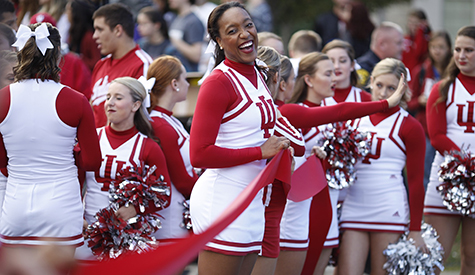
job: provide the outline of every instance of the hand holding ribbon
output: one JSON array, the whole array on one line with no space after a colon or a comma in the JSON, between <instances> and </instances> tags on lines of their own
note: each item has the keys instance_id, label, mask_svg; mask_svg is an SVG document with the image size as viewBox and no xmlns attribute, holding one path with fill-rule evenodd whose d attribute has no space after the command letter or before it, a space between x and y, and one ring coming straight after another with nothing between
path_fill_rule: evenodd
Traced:
<instances>
[{"instance_id":1,"label":"hand holding ribbon","mask_svg":"<svg viewBox=\"0 0 475 275\"><path fill-rule=\"evenodd\" d=\"M20 52L23 49L25 45L30 38L30 37L34 36L36 41L36 45L43 55L43 57L48 49L53 49L54 47L50 40L48 38L50 35L46 24L42 23L41 25L36 28L34 32L27 26L21 24L16 35L17 41L11 46L17 47Z\"/></svg>"}]
</instances>

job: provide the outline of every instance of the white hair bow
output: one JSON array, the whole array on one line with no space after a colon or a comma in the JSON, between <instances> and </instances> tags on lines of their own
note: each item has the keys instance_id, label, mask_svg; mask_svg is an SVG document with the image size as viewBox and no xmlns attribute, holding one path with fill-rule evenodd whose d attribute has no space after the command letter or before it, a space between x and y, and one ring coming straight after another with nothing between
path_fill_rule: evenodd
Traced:
<instances>
[{"instance_id":1,"label":"white hair bow","mask_svg":"<svg viewBox=\"0 0 475 275\"><path fill-rule=\"evenodd\" d=\"M36 28L34 32L28 27L24 25L20 25L20 26L16 35L17 41L11 46L17 47L20 52L27 42L30 38L30 37L34 36L36 41L36 45L43 55L43 57L48 49L53 49L54 47L50 40L48 38L50 35L46 24L42 23L41 25Z\"/></svg>"},{"instance_id":2,"label":"white hair bow","mask_svg":"<svg viewBox=\"0 0 475 275\"><path fill-rule=\"evenodd\" d=\"M155 83L156 79L156 78L153 77L147 80L144 76L140 76L140 77L138 80L144 87L147 93L146 97L144 101L144 105L147 109L148 108L151 106L151 102L150 95L152 89Z\"/></svg>"}]
</instances>

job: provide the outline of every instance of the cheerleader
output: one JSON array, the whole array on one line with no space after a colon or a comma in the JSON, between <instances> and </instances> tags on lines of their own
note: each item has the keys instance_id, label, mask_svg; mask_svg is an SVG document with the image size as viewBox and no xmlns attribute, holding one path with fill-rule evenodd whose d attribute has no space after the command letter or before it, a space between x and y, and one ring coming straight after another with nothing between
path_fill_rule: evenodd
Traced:
<instances>
[{"instance_id":1,"label":"cheerleader","mask_svg":"<svg viewBox=\"0 0 475 275\"><path fill-rule=\"evenodd\" d=\"M424 134L421 124L399 106L395 106L386 111L361 118L355 122L359 131L369 131L372 136L372 148L370 153L355 166L358 176L356 182L349 187L342 209L340 224L342 235L338 265L338 274L363 274L368 252L371 258L371 274L386 274L383 265L386 261L383 252L390 243L396 243L402 233L409 229L409 237L415 241L416 247L420 247L424 252L428 252L420 233L422 215L423 179L423 171L425 148ZM405 79L407 73L404 64L396 59L388 58L379 62L375 67L372 73L371 79L372 101L384 100L395 93L406 90ZM406 165L409 198L404 184L402 171Z\"/></svg>"},{"instance_id":2,"label":"cheerleader","mask_svg":"<svg viewBox=\"0 0 475 275\"><path fill-rule=\"evenodd\" d=\"M452 151L459 151L463 146L473 153L475 149L475 136L473 128L475 94L475 26L467 26L460 29L457 34L454 46L453 57L446 70L446 77L433 87L428 100L426 109L428 130L431 143L437 151L432 167L424 204L424 213L426 222L431 224L437 231L440 237L438 239L445 251L444 260L448 258L458 231L462 227L461 242L461 269L460 274L475 274L475 237L473 233L475 229L475 221L473 217L463 216L458 212L449 211L442 201L441 195L437 192L436 188L440 183L438 179L438 172L444 159L443 154Z\"/></svg>"},{"instance_id":3,"label":"cheerleader","mask_svg":"<svg viewBox=\"0 0 475 275\"><path fill-rule=\"evenodd\" d=\"M288 188L280 181L276 179L264 189L265 219L265 228L264 237L262 241L262 249L258 259L254 267L252 274L262 275L267 274L272 275L274 273L280 249L279 241L280 237L280 222L285 207ZM281 89L285 84L281 85L284 77L288 80L290 71L294 71L288 58L286 65L282 66L282 57L277 51L270 47L264 46L259 46L258 51L258 59L262 61L266 64L263 69L267 85L276 105L278 101L285 100L285 92ZM292 148L296 157L302 157L305 152L305 148L303 139L301 135L288 121L285 117L281 116L278 110L275 132L275 136L283 136L289 139ZM284 70L285 75L282 75L282 67Z\"/></svg>"},{"instance_id":4,"label":"cheerleader","mask_svg":"<svg viewBox=\"0 0 475 275\"><path fill-rule=\"evenodd\" d=\"M48 265L47 259L42 258L44 246L55 244L55 253L64 258L72 258L76 247L83 243L82 228L82 205L76 164L83 170L90 171L98 169L100 165L100 152L99 145L94 129L94 119L89 103L83 95L59 83L59 66L61 54L60 36L58 30L48 23L27 26L21 25L17 35L18 40L12 45L18 48L18 65L14 68L15 82L0 91L0 134L0 168L8 167L9 174L0 224L0 240L2 244L2 268L5 273L21 273L27 274L41 272L48 274L55 273ZM12 267L17 257L30 260L22 262L20 268ZM79 153L72 155L76 142L81 149Z\"/></svg>"},{"instance_id":5,"label":"cheerleader","mask_svg":"<svg viewBox=\"0 0 475 275\"><path fill-rule=\"evenodd\" d=\"M355 53L351 44L342 40L336 39L327 43L321 52L328 55L334 66L335 82L335 89L334 96L322 99L322 106L329 106L344 102L366 102L371 101L371 95L367 92L355 87L357 83L357 74L355 68ZM329 261L332 249L338 247L339 241L339 234L337 212L337 206L338 202L343 200L346 190L339 190L331 188L329 189L332 206L332 222L316 267L315 274L323 274Z\"/></svg>"},{"instance_id":6,"label":"cheerleader","mask_svg":"<svg viewBox=\"0 0 475 275\"><path fill-rule=\"evenodd\" d=\"M357 118L369 114L385 110L398 104L402 93L398 92L393 97L377 102L353 103L348 102L326 107L319 107L323 99L334 95L335 84L333 64L327 55L315 52L305 55L299 64L299 69L294 90L294 94L290 101L298 104L286 104L279 108L283 115L288 118L291 124L300 129L305 140L306 156L309 156L318 139L319 131L318 126L334 122ZM328 189L324 189L318 196L312 212L316 217L309 220L311 199L300 202L294 202L288 199L281 223L281 250L276 269L279 274L300 274L303 267L308 248L312 258L318 259L323 242L331 222L331 213ZM310 264L311 274L315 268L316 261ZM309 245L309 236L314 245ZM309 221L314 222L309 225Z\"/></svg>"},{"instance_id":7,"label":"cheerleader","mask_svg":"<svg viewBox=\"0 0 475 275\"><path fill-rule=\"evenodd\" d=\"M248 184L256 177L266 164L266 160L274 156L280 151L289 147L290 143L286 138L273 136L276 119L276 110L263 78L255 64L258 43L257 32L250 15L240 3L236 2L222 3L212 11L208 20L208 32L212 40L217 43L215 50L215 59L217 65L201 86L191 129L190 142L190 150L191 162L194 167L207 168L197 181L191 193L190 207L194 233L200 233L207 229ZM200 274L250 274L260 250L264 231L264 209L261 190L239 217L205 246L198 259L198 270Z\"/></svg>"},{"instance_id":8,"label":"cheerleader","mask_svg":"<svg viewBox=\"0 0 475 275\"><path fill-rule=\"evenodd\" d=\"M129 77L121 77L112 81L106 95L105 110L109 125L97 129L102 155L102 161L100 169L86 174L86 193L84 201L85 212L84 216L87 224L95 223L95 213L110 205L109 192L109 186L120 171L129 167L139 167L143 165L156 168L154 175L158 177L163 176L166 183L170 186L170 180L164 155L158 144L153 139L153 130L150 123L148 113L145 107L142 103L146 97L145 87L136 79ZM151 213L168 207L170 203L169 198L160 207L152 204L145 207L145 211L141 211L137 202L127 206L121 206L116 212L116 217L127 220L137 215ZM78 258L92 260L91 253L87 254L82 246Z\"/></svg>"},{"instance_id":9,"label":"cheerleader","mask_svg":"<svg viewBox=\"0 0 475 275\"><path fill-rule=\"evenodd\" d=\"M172 115L172 111L176 103L186 100L189 84L186 79L186 71L179 59L171 56L162 56L155 60L150 66L147 75L148 81L155 79L150 96L152 109L150 114L153 120L152 127L165 156L170 177L172 184L171 206L159 213L163 216L162 227L154 236L163 243L175 240L186 236L188 232L181 224L183 221L184 201L189 199L194 184L198 178L190 162L189 149L189 135L179 120Z\"/></svg>"}]
</instances>

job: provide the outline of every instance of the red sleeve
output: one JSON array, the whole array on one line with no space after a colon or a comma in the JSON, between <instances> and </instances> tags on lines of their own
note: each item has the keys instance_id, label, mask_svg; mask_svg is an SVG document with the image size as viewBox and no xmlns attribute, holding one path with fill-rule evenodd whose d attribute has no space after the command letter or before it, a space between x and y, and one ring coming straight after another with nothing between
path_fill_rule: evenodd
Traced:
<instances>
[{"instance_id":1,"label":"red sleeve","mask_svg":"<svg viewBox=\"0 0 475 275\"><path fill-rule=\"evenodd\" d=\"M76 162L82 170L89 171L94 171L100 168L102 158L98 139L95 127L93 113L88 101L85 96L65 86L59 93L56 102L56 107L59 117L63 122L72 127L77 127L77 137L80 151L76 156Z\"/></svg>"},{"instance_id":2,"label":"red sleeve","mask_svg":"<svg viewBox=\"0 0 475 275\"><path fill-rule=\"evenodd\" d=\"M343 102L332 106L312 107L310 108L296 104L285 104L280 109L282 115L286 117L294 127L302 129L314 127L325 124L334 122L350 120L386 110L388 109L388 104L386 100L382 100L382 101L354 103L355 102Z\"/></svg>"},{"instance_id":3,"label":"red sleeve","mask_svg":"<svg viewBox=\"0 0 475 275\"><path fill-rule=\"evenodd\" d=\"M0 168L6 168L6 167L8 163L8 159L6 150L3 139L3 136L0 132Z\"/></svg>"},{"instance_id":4,"label":"red sleeve","mask_svg":"<svg viewBox=\"0 0 475 275\"><path fill-rule=\"evenodd\" d=\"M154 121L152 124L155 134L160 141L161 147L165 156L169 174L172 182L178 191L187 199L190 197L191 191L198 177L194 171L192 176L190 176L185 166L178 143L178 134L172 126L162 119L154 116Z\"/></svg>"},{"instance_id":5,"label":"red sleeve","mask_svg":"<svg viewBox=\"0 0 475 275\"><path fill-rule=\"evenodd\" d=\"M243 164L262 159L262 153L260 147L252 147L236 149L231 149L220 147L215 145L216 140L223 116L229 107L235 102L237 97L231 84L224 74L216 72L210 75L201 88L199 93L190 133L190 155L192 166L200 168L219 168L230 167Z\"/></svg>"},{"instance_id":6,"label":"red sleeve","mask_svg":"<svg viewBox=\"0 0 475 275\"><path fill-rule=\"evenodd\" d=\"M291 142L290 146L293 147L294 151L294 156L303 156L305 153L305 143L302 136L299 131L294 128L288 121L285 117L280 117L276 122L274 135L275 134L277 136L281 136L285 137Z\"/></svg>"},{"instance_id":7,"label":"red sleeve","mask_svg":"<svg viewBox=\"0 0 475 275\"><path fill-rule=\"evenodd\" d=\"M402 126L401 124L400 136L404 143L406 148L406 166L409 195L410 217L409 231L420 231L423 210L424 198L424 188L423 184L425 152L425 133L420 123L416 119L411 116L409 116L404 119Z\"/></svg>"},{"instance_id":8,"label":"red sleeve","mask_svg":"<svg viewBox=\"0 0 475 275\"><path fill-rule=\"evenodd\" d=\"M164 177L164 181L166 182L170 189L170 195L167 200L168 202L165 207L157 207L152 203L150 203L148 208L142 213L137 205L134 206L137 213L147 214L151 213L167 208L170 204L172 194L171 193L171 185L166 162L164 155L159 145L151 139L147 138L144 145L142 153L142 159L147 166L151 167L155 166L156 168L154 175L159 177L160 175Z\"/></svg>"},{"instance_id":9,"label":"red sleeve","mask_svg":"<svg viewBox=\"0 0 475 275\"><path fill-rule=\"evenodd\" d=\"M446 134L447 130L446 109L446 101L440 102L436 105L435 104L439 97L439 91L440 81L433 86L427 104L426 111L428 131L432 146L440 153L443 155L445 152L449 152L453 150L459 151L460 149Z\"/></svg>"},{"instance_id":10,"label":"red sleeve","mask_svg":"<svg viewBox=\"0 0 475 275\"><path fill-rule=\"evenodd\" d=\"M9 86L6 87L0 90L0 123L3 122L3 121L8 113L9 108L10 104L10 93ZM4 168L6 167L8 163L8 159L6 149L4 145L3 137L1 133L0 134L0 168Z\"/></svg>"}]
</instances>

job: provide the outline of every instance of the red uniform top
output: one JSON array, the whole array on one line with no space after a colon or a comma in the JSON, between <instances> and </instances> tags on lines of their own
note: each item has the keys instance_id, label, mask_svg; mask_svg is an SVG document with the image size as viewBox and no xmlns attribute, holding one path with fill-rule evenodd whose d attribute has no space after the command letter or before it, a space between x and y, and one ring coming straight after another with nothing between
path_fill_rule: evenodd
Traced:
<instances>
[{"instance_id":1,"label":"red uniform top","mask_svg":"<svg viewBox=\"0 0 475 275\"><path fill-rule=\"evenodd\" d=\"M194 184L198 178L197 174L191 168L192 175L190 175L188 171L180 150L188 138L183 136L168 122L163 118L156 116L152 116L153 121L152 125L155 134L159 141L167 162L168 170L172 182L177 189L185 198L189 198ZM155 106L154 111L160 112L170 117L172 116L172 112L158 106Z\"/></svg>"},{"instance_id":2,"label":"red uniform top","mask_svg":"<svg viewBox=\"0 0 475 275\"><path fill-rule=\"evenodd\" d=\"M92 91L91 88L91 73L87 66L83 62L76 54L71 52L63 55L63 59L60 64L61 69L60 78L61 83L70 87L80 92L85 95L88 100L90 99Z\"/></svg>"},{"instance_id":3,"label":"red uniform top","mask_svg":"<svg viewBox=\"0 0 475 275\"><path fill-rule=\"evenodd\" d=\"M88 102L85 96L65 86L59 93L56 100L56 109L60 119L69 126L77 128L77 133L78 143L81 149L79 153L75 155L76 159L76 163L82 170L92 171L100 168L100 152L98 139L89 137L96 135L93 116ZM10 104L10 92L9 85L0 91L0 123L4 120L8 112ZM0 133L0 168L6 167L8 160L3 140Z\"/></svg>"},{"instance_id":4,"label":"red uniform top","mask_svg":"<svg viewBox=\"0 0 475 275\"><path fill-rule=\"evenodd\" d=\"M80 46L80 57L87 67L92 71L96 63L101 59L101 55L100 51L97 47L97 44L93 38L93 31L88 30L90 31L86 31L82 39Z\"/></svg>"},{"instance_id":5,"label":"red uniform top","mask_svg":"<svg viewBox=\"0 0 475 275\"><path fill-rule=\"evenodd\" d=\"M93 108L95 119L97 129L98 128L106 125L107 120L104 108L104 104L106 97L107 91L111 81L119 77L128 76L133 77L138 79L141 76L146 76L147 71L150 64L153 61L150 56L137 45L130 51L120 59L112 59L112 56L110 55L98 61L92 73L92 92L91 101Z\"/></svg>"},{"instance_id":6,"label":"red uniform top","mask_svg":"<svg viewBox=\"0 0 475 275\"><path fill-rule=\"evenodd\" d=\"M262 153L260 147L249 147L237 149L224 148L215 145L215 143L224 114L238 104L238 96L235 92L232 82L219 70L214 70L208 78L214 81L205 81L201 87L197 105L201 105L201 108L197 108L195 112L191 129L190 142L190 150L191 160L194 167L219 168L230 167L239 165L262 159ZM224 61L227 66L231 67L247 78L257 88L258 76L252 65L248 65L231 61L227 59Z\"/></svg>"},{"instance_id":7,"label":"red uniform top","mask_svg":"<svg viewBox=\"0 0 475 275\"><path fill-rule=\"evenodd\" d=\"M404 49L402 53L402 60L406 67L411 71L418 65L423 63L426 58L427 58L428 54L428 45L430 38L430 29L427 27L419 27L416 32L415 36L408 35L404 37Z\"/></svg>"}]
</instances>

